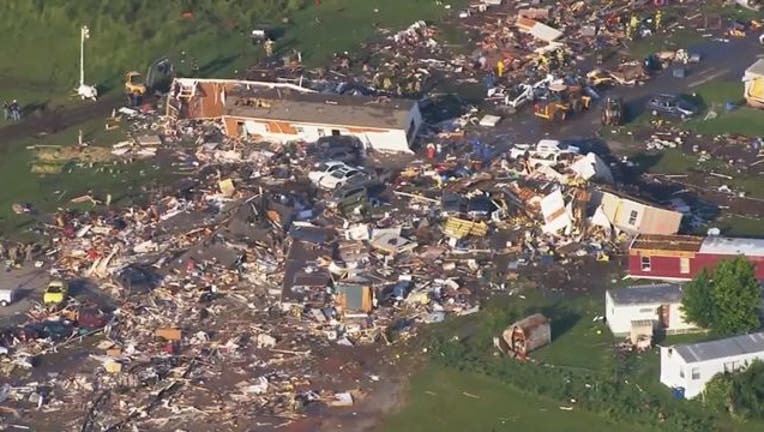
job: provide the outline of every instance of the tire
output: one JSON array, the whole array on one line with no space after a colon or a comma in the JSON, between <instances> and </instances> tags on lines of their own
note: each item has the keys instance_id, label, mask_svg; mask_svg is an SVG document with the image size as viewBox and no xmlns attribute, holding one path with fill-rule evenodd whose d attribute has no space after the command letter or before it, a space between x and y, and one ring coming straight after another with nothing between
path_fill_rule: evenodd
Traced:
<instances>
[{"instance_id":1,"label":"tire","mask_svg":"<svg viewBox=\"0 0 764 432\"><path fill-rule=\"evenodd\" d=\"M0 300L0 307L7 307L9 304L7 300Z\"/></svg>"}]
</instances>

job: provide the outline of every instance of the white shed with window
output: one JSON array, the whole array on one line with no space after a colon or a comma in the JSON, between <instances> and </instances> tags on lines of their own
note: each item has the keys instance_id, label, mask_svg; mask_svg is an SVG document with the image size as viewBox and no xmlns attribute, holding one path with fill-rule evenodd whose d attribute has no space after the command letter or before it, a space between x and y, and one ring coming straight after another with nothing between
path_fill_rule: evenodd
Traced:
<instances>
[{"instance_id":1,"label":"white shed with window","mask_svg":"<svg viewBox=\"0 0 764 432\"><path fill-rule=\"evenodd\" d=\"M688 332L697 329L695 325L686 322L680 308L682 293L680 284L665 283L663 284L640 285L608 290L606 294L606 314L607 323L612 333L617 336L625 336L630 334L633 322L648 320L652 321L655 329L671 334Z\"/></svg>"},{"instance_id":2,"label":"white shed with window","mask_svg":"<svg viewBox=\"0 0 764 432\"><path fill-rule=\"evenodd\" d=\"M720 373L737 371L746 367L756 360L764 360L764 332L757 332L718 340L689 344L678 345L660 348L661 365L660 382L679 391L685 398L693 398L702 393L707 382Z\"/></svg>"}]
</instances>

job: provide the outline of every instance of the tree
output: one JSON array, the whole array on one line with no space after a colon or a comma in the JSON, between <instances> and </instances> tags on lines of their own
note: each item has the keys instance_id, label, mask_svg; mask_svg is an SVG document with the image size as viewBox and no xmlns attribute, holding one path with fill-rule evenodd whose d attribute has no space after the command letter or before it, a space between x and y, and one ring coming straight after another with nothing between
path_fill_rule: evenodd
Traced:
<instances>
[{"instance_id":1,"label":"tree","mask_svg":"<svg viewBox=\"0 0 764 432\"><path fill-rule=\"evenodd\" d=\"M764 418L764 364L757 359L743 371L739 371L732 373L720 373L715 376L706 384L703 394L703 403L715 412L725 412L744 419L759 418Z\"/></svg>"},{"instance_id":2,"label":"tree","mask_svg":"<svg viewBox=\"0 0 764 432\"><path fill-rule=\"evenodd\" d=\"M712 295L711 276L707 270L703 269L696 277L683 288L682 303L681 309L684 313L686 320L695 323L701 327L709 329L714 321L712 317L714 310Z\"/></svg>"},{"instance_id":3,"label":"tree","mask_svg":"<svg viewBox=\"0 0 764 432\"><path fill-rule=\"evenodd\" d=\"M749 332L760 327L759 312L761 301L760 289L756 279L753 265L741 256L734 259L719 262L710 274L704 270L692 281L685 286L682 301L682 309L688 321L693 322L704 328L708 328L721 335Z\"/></svg>"}]
</instances>

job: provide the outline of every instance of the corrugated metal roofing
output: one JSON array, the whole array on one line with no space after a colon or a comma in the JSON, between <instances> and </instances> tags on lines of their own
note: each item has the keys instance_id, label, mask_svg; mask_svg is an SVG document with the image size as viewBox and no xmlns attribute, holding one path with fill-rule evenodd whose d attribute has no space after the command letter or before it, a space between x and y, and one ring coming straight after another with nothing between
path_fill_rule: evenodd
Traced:
<instances>
[{"instance_id":1,"label":"corrugated metal roofing","mask_svg":"<svg viewBox=\"0 0 764 432\"><path fill-rule=\"evenodd\" d=\"M764 239L740 238L734 238L715 236L709 236L703 242L699 250L700 253L727 255L764 256Z\"/></svg>"},{"instance_id":2,"label":"corrugated metal roofing","mask_svg":"<svg viewBox=\"0 0 764 432\"><path fill-rule=\"evenodd\" d=\"M719 340L682 345L677 345L672 348L688 363L693 363L706 361L716 359L754 353L764 352L764 332L759 332Z\"/></svg>"},{"instance_id":3,"label":"corrugated metal roofing","mask_svg":"<svg viewBox=\"0 0 764 432\"><path fill-rule=\"evenodd\" d=\"M617 289L607 290L616 305L661 304L676 303L681 301L681 288L678 284L665 283L661 284L639 285Z\"/></svg>"}]
</instances>

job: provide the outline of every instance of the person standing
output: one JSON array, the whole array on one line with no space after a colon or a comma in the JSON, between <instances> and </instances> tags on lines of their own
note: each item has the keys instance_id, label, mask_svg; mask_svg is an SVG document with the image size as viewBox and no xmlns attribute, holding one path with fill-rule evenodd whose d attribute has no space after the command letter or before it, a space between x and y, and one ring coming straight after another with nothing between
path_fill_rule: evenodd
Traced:
<instances>
[{"instance_id":1,"label":"person standing","mask_svg":"<svg viewBox=\"0 0 764 432\"><path fill-rule=\"evenodd\" d=\"M10 105L9 110L10 108L11 119L15 121L19 121L21 118L21 114L20 107L17 101L17 100L14 99Z\"/></svg>"}]
</instances>

